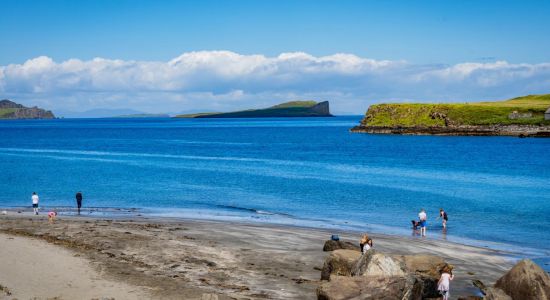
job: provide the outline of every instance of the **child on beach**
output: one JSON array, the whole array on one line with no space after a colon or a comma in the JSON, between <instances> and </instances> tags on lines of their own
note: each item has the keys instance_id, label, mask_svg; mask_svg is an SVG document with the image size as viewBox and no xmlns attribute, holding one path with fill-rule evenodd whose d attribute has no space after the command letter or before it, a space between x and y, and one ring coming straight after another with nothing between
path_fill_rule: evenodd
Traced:
<instances>
[{"instance_id":1,"label":"child on beach","mask_svg":"<svg viewBox=\"0 0 550 300\"><path fill-rule=\"evenodd\" d=\"M57 212L55 211L50 211L48 214L48 220L50 224L54 223L57 215Z\"/></svg>"},{"instance_id":2,"label":"child on beach","mask_svg":"<svg viewBox=\"0 0 550 300\"><path fill-rule=\"evenodd\" d=\"M373 247L373 244L372 239L369 238L367 234L364 234L361 239L360 241L360 245L361 253L365 253Z\"/></svg>"},{"instance_id":3,"label":"child on beach","mask_svg":"<svg viewBox=\"0 0 550 300\"><path fill-rule=\"evenodd\" d=\"M33 191L32 195L31 200L32 198L32 203L33 211L35 215L38 215L38 208L39 198L35 191L34 193Z\"/></svg>"},{"instance_id":4,"label":"child on beach","mask_svg":"<svg viewBox=\"0 0 550 300\"><path fill-rule=\"evenodd\" d=\"M437 288L441 295L443 300L448 300L450 296L449 294L450 282L454 279L454 275L452 273L452 266L446 265L441 271L441 276L438 282L438 288Z\"/></svg>"}]
</instances>

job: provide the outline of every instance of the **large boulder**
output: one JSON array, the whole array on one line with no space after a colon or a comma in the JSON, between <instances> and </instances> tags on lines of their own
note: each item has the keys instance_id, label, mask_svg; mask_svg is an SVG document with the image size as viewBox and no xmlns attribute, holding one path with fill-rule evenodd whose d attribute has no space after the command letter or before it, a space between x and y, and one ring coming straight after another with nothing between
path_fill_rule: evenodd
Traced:
<instances>
[{"instance_id":1,"label":"large boulder","mask_svg":"<svg viewBox=\"0 0 550 300\"><path fill-rule=\"evenodd\" d=\"M424 298L436 298L440 296L439 292L437 290L437 286L440 276L440 270L448 264L440 257L431 255L406 255L402 256L395 256L394 258L404 264L406 272L414 276L415 280L415 288L418 289Z\"/></svg>"},{"instance_id":2,"label":"large boulder","mask_svg":"<svg viewBox=\"0 0 550 300\"><path fill-rule=\"evenodd\" d=\"M514 300L502 290L497 288L491 287L490 287L486 289L485 294L485 300Z\"/></svg>"},{"instance_id":3,"label":"large boulder","mask_svg":"<svg viewBox=\"0 0 550 300\"><path fill-rule=\"evenodd\" d=\"M346 241L340 241L342 240L337 241L331 240L327 240L324 245L323 250L324 251L332 251L336 250L343 249L353 250L360 251L360 247L357 245L353 243Z\"/></svg>"},{"instance_id":4,"label":"large boulder","mask_svg":"<svg viewBox=\"0 0 550 300\"><path fill-rule=\"evenodd\" d=\"M419 274L438 278L439 280L440 275L440 271L447 263L441 257L432 255L404 255L400 256L395 256L394 258L404 263L407 272L414 274Z\"/></svg>"},{"instance_id":5,"label":"large boulder","mask_svg":"<svg viewBox=\"0 0 550 300\"><path fill-rule=\"evenodd\" d=\"M336 275L351 276L351 271L357 260L361 257L361 253L354 250L350 250L340 249L332 252L325 260L321 274L321 280L329 280L332 275Z\"/></svg>"},{"instance_id":6,"label":"large boulder","mask_svg":"<svg viewBox=\"0 0 550 300\"><path fill-rule=\"evenodd\" d=\"M406 275L406 269L404 263L389 256L371 249L361 256L353 268L351 272L351 276L369 276L392 277L396 276L398 277L402 277Z\"/></svg>"},{"instance_id":7,"label":"large boulder","mask_svg":"<svg viewBox=\"0 0 550 300\"><path fill-rule=\"evenodd\" d=\"M550 276L540 267L532 261L528 259L524 259L519 262L509 271L497 281L494 287L502 290L514 300L531 300L550 299Z\"/></svg>"},{"instance_id":8,"label":"large boulder","mask_svg":"<svg viewBox=\"0 0 550 300\"><path fill-rule=\"evenodd\" d=\"M333 276L329 282L322 282L317 291L317 298L320 300L342 300L346 299L363 300L371 299L390 300L398 299L407 300L417 300L421 299L421 295L414 295L411 287L414 280L410 277L382 277L378 276L370 277L361 276L357 277Z\"/></svg>"}]
</instances>

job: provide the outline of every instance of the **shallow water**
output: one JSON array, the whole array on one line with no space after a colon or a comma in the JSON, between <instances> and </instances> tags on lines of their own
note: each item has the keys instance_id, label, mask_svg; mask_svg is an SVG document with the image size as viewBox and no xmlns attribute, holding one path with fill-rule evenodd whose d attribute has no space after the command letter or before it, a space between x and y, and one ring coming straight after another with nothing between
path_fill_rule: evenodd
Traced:
<instances>
[{"instance_id":1,"label":"shallow water","mask_svg":"<svg viewBox=\"0 0 550 300\"><path fill-rule=\"evenodd\" d=\"M362 118L360 116L328 118L284 119L69 119L0 122L0 206L18 206L30 204L30 193L36 190L43 205L73 205L75 191L82 190L85 205L100 207L137 207L159 216L225 219L365 230L411 235L410 220L416 218L419 208L426 208L429 219L428 238L441 238L497 248L523 251L533 257L547 257L550 249L550 139L523 139L508 137L448 137L351 134L348 130ZM449 213L449 231L443 236L440 223L434 220L441 206ZM538 262L548 263L548 259L542 258Z\"/></svg>"}]
</instances>

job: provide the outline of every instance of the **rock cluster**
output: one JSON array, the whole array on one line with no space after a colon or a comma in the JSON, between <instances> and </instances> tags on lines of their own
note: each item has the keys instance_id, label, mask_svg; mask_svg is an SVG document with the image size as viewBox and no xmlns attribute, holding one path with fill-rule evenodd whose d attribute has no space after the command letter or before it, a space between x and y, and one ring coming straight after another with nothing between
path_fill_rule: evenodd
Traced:
<instances>
[{"instance_id":1,"label":"rock cluster","mask_svg":"<svg viewBox=\"0 0 550 300\"><path fill-rule=\"evenodd\" d=\"M321 276L322 282L317 291L317 297L321 300L366 299L418 299L438 297L437 284L440 269L447 263L439 257L428 255L388 255L371 249L364 254L354 250L340 249L332 252L325 261Z\"/></svg>"},{"instance_id":2,"label":"rock cluster","mask_svg":"<svg viewBox=\"0 0 550 300\"><path fill-rule=\"evenodd\" d=\"M348 241L344 241L338 240L339 241L331 240L327 240L324 245L323 250L324 251L332 251L340 249L344 249L355 250L359 251L360 247L357 245Z\"/></svg>"},{"instance_id":3,"label":"rock cluster","mask_svg":"<svg viewBox=\"0 0 550 300\"><path fill-rule=\"evenodd\" d=\"M441 269L448 265L441 257L430 255L391 255L382 253L372 249L363 254L353 247L351 243L326 241L324 249L334 249L325 260L321 274L321 283L317 290L317 296L318 300L371 299L399 299L404 300L441 299L437 287ZM470 296L458 299L513 300L550 300L550 275L539 266L530 260L524 259L519 262L496 282L494 286L486 288L480 281L473 283L485 294L485 298Z\"/></svg>"}]
</instances>

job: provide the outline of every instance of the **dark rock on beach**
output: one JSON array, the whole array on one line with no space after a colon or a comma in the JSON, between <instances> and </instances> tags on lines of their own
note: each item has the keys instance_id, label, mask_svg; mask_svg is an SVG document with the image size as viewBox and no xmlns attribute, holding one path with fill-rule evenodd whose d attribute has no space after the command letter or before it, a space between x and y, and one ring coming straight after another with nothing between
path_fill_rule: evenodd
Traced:
<instances>
[{"instance_id":1,"label":"dark rock on beach","mask_svg":"<svg viewBox=\"0 0 550 300\"><path fill-rule=\"evenodd\" d=\"M351 276L352 269L361 255L359 251L340 249L332 252L326 259L322 269L321 276L321 280L329 280L333 276L341 275L344 276Z\"/></svg>"},{"instance_id":2,"label":"dark rock on beach","mask_svg":"<svg viewBox=\"0 0 550 300\"><path fill-rule=\"evenodd\" d=\"M513 299L516 300L531 300L550 299L550 276L539 266L529 259L524 259L519 262L509 271L497 281L494 287L503 291Z\"/></svg>"},{"instance_id":3,"label":"dark rock on beach","mask_svg":"<svg viewBox=\"0 0 550 300\"><path fill-rule=\"evenodd\" d=\"M340 249L346 249L360 251L360 247L357 245L353 243L346 241L341 241L327 240L324 245L323 250L324 251L332 251Z\"/></svg>"},{"instance_id":4,"label":"dark rock on beach","mask_svg":"<svg viewBox=\"0 0 550 300\"><path fill-rule=\"evenodd\" d=\"M497 288L491 287L489 288L487 288L484 300L514 300L502 290Z\"/></svg>"},{"instance_id":5,"label":"dark rock on beach","mask_svg":"<svg viewBox=\"0 0 550 300\"><path fill-rule=\"evenodd\" d=\"M412 283L411 278L401 277L385 277L381 276L375 277L355 277L335 276L328 282L323 282L317 290L317 296L319 300L333 300L356 299L385 299L389 300L398 299L420 299L411 295L412 291L410 287Z\"/></svg>"}]
</instances>

